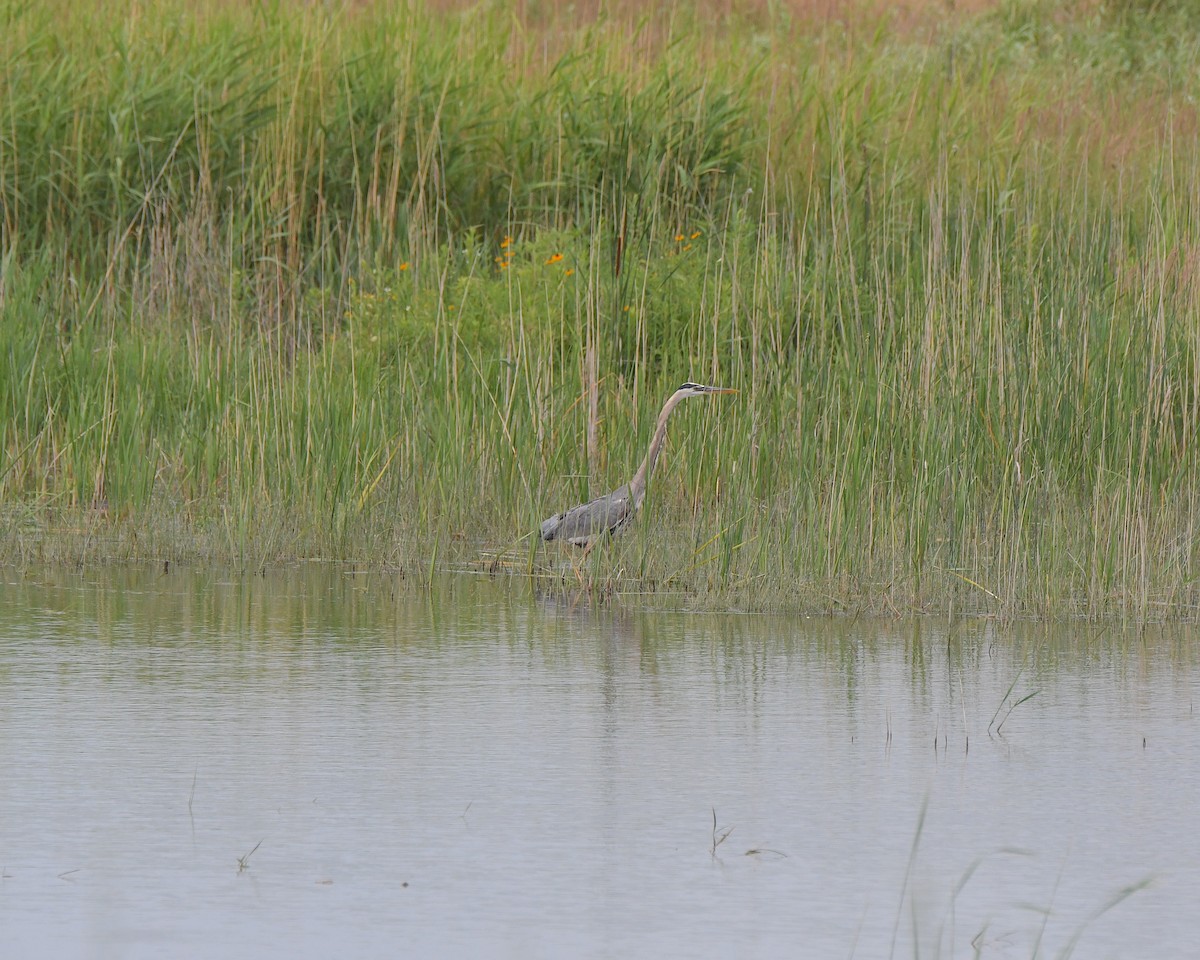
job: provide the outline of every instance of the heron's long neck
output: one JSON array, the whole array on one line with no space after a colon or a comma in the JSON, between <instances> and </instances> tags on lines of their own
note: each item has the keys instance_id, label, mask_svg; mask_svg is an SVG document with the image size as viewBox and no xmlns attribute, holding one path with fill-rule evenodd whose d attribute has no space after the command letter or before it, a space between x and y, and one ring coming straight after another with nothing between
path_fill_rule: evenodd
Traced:
<instances>
[{"instance_id":1,"label":"heron's long neck","mask_svg":"<svg viewBox=\"0 0 1200 960\"><path fill-rule=\"evenodd\" d=\"M654 434L645 457L630 483L630 491L635 507L639 507L644 497L647 480L652 473L658 456L665 439L668 418L675 407L689 394L679 389L667 401L659 415Z\"/></svg>"}]
</instances>

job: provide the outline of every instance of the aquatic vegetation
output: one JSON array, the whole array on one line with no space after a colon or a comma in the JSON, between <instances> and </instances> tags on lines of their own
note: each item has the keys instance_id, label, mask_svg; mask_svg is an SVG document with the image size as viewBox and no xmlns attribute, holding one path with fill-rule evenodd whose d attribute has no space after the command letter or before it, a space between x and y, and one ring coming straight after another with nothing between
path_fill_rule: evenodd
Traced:
<instances>
[{"instance_id":1,"label":"aquatic vegetation","mask_svg":"<svg viewBox=\"0 0 1200 960\"><path fill-rule=\"evenodd\" d=\"M1134 16L1017 2L986 13L901 20L861 6L828 21L753 6L715 22L705 8L575 19L425 8L281 11L114 0L75 11L61 30L55 5L0 5L0 560L223 560L251 567L310 557L424 570L467 566L554 575L557 558L536 553L531 535L555 504L587 500L630 475L663 396L685 379L728 384L741 392L732 405L690 412L659 464L650 524L587 560L592 588L698 605L1193 617L1200 608L1198 541L1200 140L1195 136L1200 57L1186 4Z\"/></svg>"}]
</instances>

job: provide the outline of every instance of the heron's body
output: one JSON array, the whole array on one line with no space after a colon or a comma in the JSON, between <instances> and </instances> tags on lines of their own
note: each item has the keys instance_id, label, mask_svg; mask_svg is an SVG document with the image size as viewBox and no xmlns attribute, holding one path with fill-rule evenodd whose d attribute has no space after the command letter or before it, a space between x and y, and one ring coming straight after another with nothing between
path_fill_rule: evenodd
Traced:
<instances>
[{"instance_id":1,"label":"heron's body","mask_svg":"<svg viewBox=\"0 0 1200 960\"><path fill-rule=\"evenodd\" d=\"M552 516L542 522L540 534L543 541L561 540L590 549L603 534L616 535L630 523L644 500L647 481L654 468L661 447L665 439L667 421L675 406L687 397L736 392L727 388L707 386L688 382L684 384L669 397L659 416L654 435L646 455L631 481L610 493Z\"/></svg>"},{"instance_id":2,"label":"heron's body","mask_svg":"<svg viewBox=\"0 0 1200 960\"><path fill-rule=\"evenodd\" d=\"M639 504L635 502L630 492L630 485L626 484L610 493L546 519L541 525L541 539L546 540L563 540L578 546L587 546L599 535L605 533L616 534L631 522Z\"/></svg>"}]
</instances>

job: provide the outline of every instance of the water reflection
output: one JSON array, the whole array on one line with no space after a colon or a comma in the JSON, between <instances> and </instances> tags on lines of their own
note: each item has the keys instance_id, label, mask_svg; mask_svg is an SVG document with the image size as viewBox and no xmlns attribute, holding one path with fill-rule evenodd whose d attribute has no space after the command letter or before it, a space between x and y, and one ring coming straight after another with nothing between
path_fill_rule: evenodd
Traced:
<instances>
[{"instance_id":1,"label":"water reflection","mask_svg":"<svg viewBox=\"0 0 1200 960\"><path fill-rule=\"evenodd\" d=\"M1200 879L1195 635L1184 630L884 622L727 615L662 615L461 577L422 588L376 574L311 567L246 578L200 572L39 570L4 576L0 607L0 926L14 955L160 955L167 947L190 956L394 956L399 943L415 954L491 956L1055 956L1079 934L1076 956L1191 956ZM1097 916L1105 905L1150 876L1156 883Z\"/></svg>"}]
</instances>

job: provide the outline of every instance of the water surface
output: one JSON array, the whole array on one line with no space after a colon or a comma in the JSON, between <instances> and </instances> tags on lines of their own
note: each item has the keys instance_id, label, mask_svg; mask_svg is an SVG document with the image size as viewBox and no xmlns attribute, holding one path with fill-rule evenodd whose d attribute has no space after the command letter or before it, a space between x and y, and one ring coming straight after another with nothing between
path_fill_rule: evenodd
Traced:
<instances>
[{"instance_id":1,"label":"water surface","mask_svg":"<svg viewBox=\"0 0 1200 960\"><path fill-rule=\"evenodd\" d=\"M384 577L317 568L246 578L191 572L38 570L0 573L0 924L6 957L193 957L917 957L1193 957L1200 930L1200 747L1194 706L1200 675L1196 633L1185 630L810 619L646 613L535 596L525 585L455 578L424 591Z\"/></svg>"}]
</instances>

